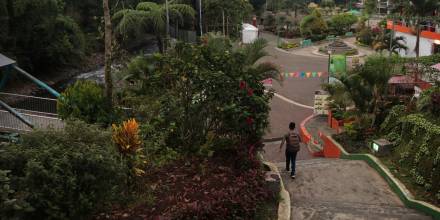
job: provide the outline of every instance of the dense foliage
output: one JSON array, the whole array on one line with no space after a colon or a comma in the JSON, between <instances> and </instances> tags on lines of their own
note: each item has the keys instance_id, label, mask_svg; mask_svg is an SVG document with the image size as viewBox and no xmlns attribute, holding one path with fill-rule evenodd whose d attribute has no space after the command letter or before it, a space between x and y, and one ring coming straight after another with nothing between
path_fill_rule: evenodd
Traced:
<instances>
[{"instance_id":1,"label":"dense foliage","mask_svg":"<svg viewBox=\"0 0 440 220\"><path fill-rule=\"evenodd\" d=\"M205 29L204 32L215 32L220 31L228 36L234 37L238 37L240 33L242 21L248 20L253 8L249 1L243 0L230 0L226 1L222 0L205 0L203 3L203 11L204 9L203 20Z\"/></svg>"},{"instance_id":2,"label":"dense foliage","mask_svg":"<svg viewBox=\"0 0 440 220\"><path fill-rule=\"evenodd\" d=\"M10 56L17 59L20 65L28 69L37 71L48 70L49 67L57 67L65 65L74 65L78 63L84 55L86 45L83 32L76 22L69 17L63 14L63 2L54 0L29 1L25 0L19 0L17 1L3 1L0 4L0 11L2 11L2 28L0 32L0 50Z\"/></svg>"},{"instance_id":3,"label":"dense foliage","mask_svg":"<svg viewBox=\"0 0 440 220\"><path fill-rule=\"evenodd\" d=\"M329 22L329 26L337 33L335 34L342 35L346 33L346 32L350 31L352 25L356 23L358 20L358 18L354 15L350 13L343 13L335 15L334 15Z\"/></svg>"},{"instance_id":4,"label":"dense foliage","mask_svg":"<svg viewBox=\"0 0 440 220\"><path fill-rule=\"evenodd\" d=\"M265 93L261 80L270 77L275 69L269 64L252 65L260 58L265 42L258 41L252 45L235 51L227 39L219 38L210 40L206 45L197 46L181 44L177 45L174 51L164 55L155 55L151 57L137 57L130 63L126 72L127 89L122 96L124 104L138 110L143 119L157 130L170 130L166 140L166 144L185 152L213 151L212 147L229 147L245 145L252 154L268 123L267 119L269 110L268 103L272 93Z\"/></svg>"},{"instance_id":5,"label":"dense foliage","mask_svg":"<svg viewBox=\"0 0 440 220\"><path fill-rule=\"evenodd\" d=\"M59 116L63 119L76 118L84 121L88 123L97 123L108 124L112 122L113 112L111 108L109 108L108 102L104 95L104 89L96 83L91 81L78 81L72 86L66 89L58 100L57 109Z\"/></svg>"},{"instance_id":6,"label":"dense foliage","mask_svg":"<svg viewBox=\"0 0 440 220\"><path fill-rule=\"evenodd\" d=\"M10 170L9 176L11 189L17 192L16 196L31 205L32 209L11 211L7 213L10 217L19 216L25 219L83 219L100 210L107 207L109 203L115 201L124 189L124 184L128 171L125 165L121 162L118 154L111 142L111 136L110 132L79 122L70 122L63 131L37 131L24 136L20 144L10 144L1 147L0 162L0 170Z\"/></svg>"},{"instance_id":7,"label":"dense foliage","mask_svg":"<svg viewBox=\"0 0 440 220\"><path fill-rule=\"evenodd\" d=\"M395 163L399 165L399 169L405 170L405 172L410 174L413 181L424 188L431 196L435 203L440 203L440 185L436 183L440 182L440 126L425 115L418 113L408 113L403 106L395 106L390 113L388 117L382 125L382 131L386 133L388 138L395 143L396 147L393 151L393 159Z\"/></svg>"},{"instance_id":8,"label":"dense foliage","mask_svg":"<svg viewBox=\"0 0 440 220\"><path fill-rule=\"evenodd\" d=\"M313 41L320 40L324 39L328 30L328 27L326 22L322 17L321 13L317 10L313 10L313 12L309 15L305 16L302 20L300 24L300 28L301 34L304 38L309 38L313 40Z\"/></svg>"},{"instance_id":9,"label":"dense foliage","mask_svg":"<svg viewBox=\"0 0 440 220\"><path fill-rule=\"evenodd\" d=\"M363 116L358 118L359 125L364 128L372 128L380 124L386 114L387 105L391 101L387 99L388 87L388 81L394 73L400 71L399 59L392 57L372 56L367 58L364 64L357 66L346 74L342 74L335 77L339 80L332 84L326 85L323 87L331 94L332 105L333 109L337 110L343 113L347 111L347 107L354 105L356 116Z\"/></svg>"}]
</instances>

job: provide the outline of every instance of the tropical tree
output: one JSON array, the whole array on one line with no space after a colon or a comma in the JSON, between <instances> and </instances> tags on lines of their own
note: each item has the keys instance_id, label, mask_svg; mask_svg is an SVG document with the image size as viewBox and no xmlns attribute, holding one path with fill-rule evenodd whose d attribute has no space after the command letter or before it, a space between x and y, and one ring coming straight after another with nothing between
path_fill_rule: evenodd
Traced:
<instances>
[{"instance_id":1,"label":"tropical tree","mask_svg":"<svg viewBox=\"0 0 440 220\"><path fill-rule=\"evenodd\" d=\"M297 18L299 8L300 9L304 9L306 6L306 4L304 0L285 0L284 4L284 8L285 7L290 10L291 8L294 12L294 17Z\"/></svg>"},{"instance_id":2,"label":"tropical tree","mask_svg":"<svg viewBox=\"0 0 440 220\"><path fill-rule=\"evenodd\" d=\"M137 5L135 9L124 9L119 11L113 16L113 20L117 23L115 31L119 34L137 33L148 32L153 33L156 37L160 51L163 52L166 46L164 39L168 33L166 33L167 22L166 17L167 8L166 4L159 4L152 2L142 2ZM185 18L195 19L195 10L189 5L176 3L173 1L169 1L168 8L170 20L178 24L182 24Z\"/></svg>"},{"instance_id":3,"label":"tropical tree","mask_svg":"<svg viewBox=\"0 0 440 220\"><path fill-rule=\"evenodd\" d=\"M232 32L229 29L230 26L234 27L238 27L243 21L252 11L252 5L246 0L230 0L226 1L222 0L206 0L203 5L204 15L204 20L206 23L205 27L210 26L214 26L214 31L220 31L216 28L221 26L221 31L225 36L230 34ZM238 28L231 30L236 32ZM212 32L212 29L207 30Z\"/></svg>"},{"instance_id":4,"label":"tropical tree","mask_svg":"<svg viewBox=\"0 0 440 220\"><path fill-rule=\"evenodd\" d=\"M210 50L220 53L222 51L231 51L244 57L243 60L243 67L247 70L251 69L256 72L256 75L261 75L264 79L271 78L278 80L281 80L281 76L279 70L276 66L269 62L257 62L262 58L268 56L268 54L265 50L267 43L266 39L260 38L251 43L235 49L232 48L229 38L213 33L209 33L203 36L203 40Z\"/></svg>"},{"instance_id":5,"label":"tropical tree","mask_svg":"<svg viewBox=\"0 0 440 220\"><path fill-rule=\"evenodd\" d=\"M391 53L398 54L402 50L408 50L408 48L406 45L406 40L404 36L391 37L392 33L391 32L388 32L377 35L375 40L373 42L373 49L376 51L382 52L384 50L390 50L391 48ZM390 41L392 37L392 41L390 43Z\"/></svg>"},{"instance_id":6,"label":"tropical tree","mask_svg":"<svg viewBox=\"0 0 440 220\"><path fill-rule=\"evenodd\" d=\"M358 20L358 18L354 15L350 13L342 13L331 17L330 26L339 34L343 34L345 30L345 32L349 31L352 25L356 23Z\"/></svg>"},{"instance_id":7,"label":"tropical tree","mask_svg":"<svg viewBox=\"0 0 440 220\"><path fill-rule=\"evenodd\" d=\"M328 84L323 87L331 94L331 100L343 107L342 111L346 111L345 107L349 107L351 103L355 106L358 114L358 116L365 115L369 115L372 120L370 122L370 128L378 124L377 117L380 113L380 111L384 105L385 98L388 90L388 82L395 70L396 62L393 58L378 56L367 57L365 64L357 66L351 71L348 74L337 76L338 81L333 84Z\"/></svg>"},{"instance_id":8,"label":"tropical tree","mask_svg":"<svg viewBox=\"0 0 440 220\"><path fill-rule=\"evenodd\" d=\"M319 40L325 38L325 33L327 32L328 28L326 21L323 19L321 13L316 9L315 8L310 15L304 17L300 23L300 27L301 35L306 38L310 38L313 40Z\"/></svg>"}]
</instances>

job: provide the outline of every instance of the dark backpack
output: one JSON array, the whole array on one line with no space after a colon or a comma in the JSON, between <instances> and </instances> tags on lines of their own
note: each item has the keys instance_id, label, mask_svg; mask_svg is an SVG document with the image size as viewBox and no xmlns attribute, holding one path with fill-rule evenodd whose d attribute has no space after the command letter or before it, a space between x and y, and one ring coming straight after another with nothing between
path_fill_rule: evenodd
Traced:
<instances>
[{"instance_id":1,"label":"dark backpack","mask_svg":"<svg viewBox=\"0 0 440 220\"><path fill-rule=\"evenodd\" d=\"M293 132L289 132L286 138L287 140L286 139L287 144L286 149L288 152L298 152L300 149L300 139L297 133Z\"/></svg>"}]
</instances>

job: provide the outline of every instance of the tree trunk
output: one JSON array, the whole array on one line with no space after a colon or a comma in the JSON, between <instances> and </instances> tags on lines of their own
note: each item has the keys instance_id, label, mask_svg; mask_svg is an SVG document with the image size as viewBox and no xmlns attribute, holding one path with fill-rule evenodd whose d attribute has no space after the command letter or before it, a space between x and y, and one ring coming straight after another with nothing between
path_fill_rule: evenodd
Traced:
<instances>
[{"instance_id":1,"label":"tree trunk","mask_svg":"<svg viewBox=\"0 0 440 220\"><path fill-rule=\"evenodd\" d=\"M414 74L414 79L416 83L418 80L419 65L420 47L420 27L419 20L417 20L416 27L416 44L415 48L416 56L416 70Z\"/></svg>"},{"instance_id":2,"label":"tree trunk","mask_svg":"<svg viewBox=\"0 0 440 220\"><path fill-rule=\"evenodd\" d=\"M294 18L297 18L298 8L298 6L295 6L294 11Z\"/></svg>"},{"instance_id":3,"label":"tree trunk","mask_svg":"<svg viewBox=\"0 0 440 220\"><path fill-rule=\"evenodd\" d=\"M113 84L111 72L112 56L112 28L111 19L108 0L103 0L104 19L105 23L105 64L104 68L105 78L105 91L108 102L111 107L113 103Z\"/></svg>"},{"instance_id":4,"label":"tree trunk","mask_svg":"<svg viewBox=\"0 0 440 220\"><path fill-rule=\"evenodd\" d=\"M416 45L415 47L416 57L419 58L420 52L420 26L417 20L416 29Z\"/></svg>"},{"instance_id":5,"label":"tree trunk","mask_svg":"<svg viewBox=\"0 0 440 220\"><path fill-rule=\"evenodd\" d=\"M156 35L156 38L158 46L160 53L164 53L164 45L162 37L160 35Z\"/></svg>"},{"instance_id":6,"label":"tree trunk","mask_svg":"<svg viewBox=\"0 0 440 220\"><path fill-rule=\"evenodd\" d=\"M226 36L225 31L225 14L223 13L225 13L223 9L222 11L222 16L223 30L223 35Z\"/></svg>"}]
</instances>

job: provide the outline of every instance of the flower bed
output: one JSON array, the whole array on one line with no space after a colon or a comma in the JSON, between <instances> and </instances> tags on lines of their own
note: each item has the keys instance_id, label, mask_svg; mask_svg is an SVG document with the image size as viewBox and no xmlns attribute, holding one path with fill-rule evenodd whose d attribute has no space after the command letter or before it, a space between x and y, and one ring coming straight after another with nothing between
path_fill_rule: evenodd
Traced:
<instances>
[{"instance_id":1,"label":"flower bed","mask_svg":"<svg viewBox=\"0 0 440 220\"><path fill-rule=\"evenodd\" d=\"M233 157L226 157L222 156L208 160L201 158L187 158L157 169L151 170L144 178L142 185L146 187L145 191L150 191L154 197L149 201L145 201L131 207L115 209L110 214L110 219L132 218L163 219L246 219L276 219L278 205L277 196L279 192L270 191L264 178L264 172L258 167L247 169L242 169L237 159ZM103 214L97 216L97 219L109 219Z\"/></svg>"},{"instance_id":2,"label":"flower bed","mask_svg":"<svg viewBox=\"0 0 440 220\"><path fill-rule=\"evenodd\" d=\"M298 43L284 42L282 43L281 43L278 47L285 50L290 49L296 48L300 46Z\"/></svg>"}]
</instances>

